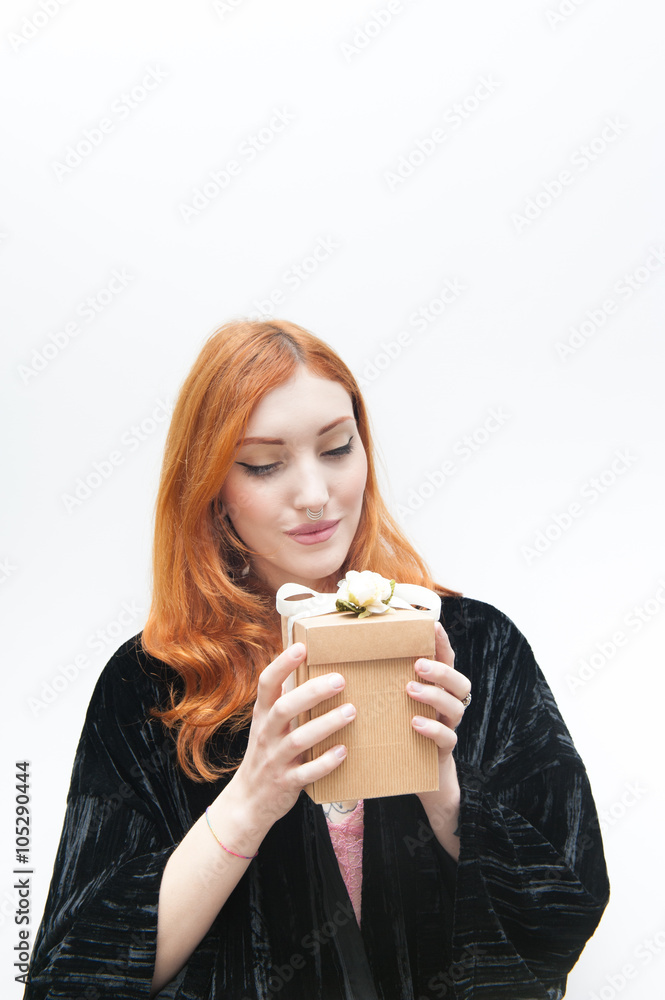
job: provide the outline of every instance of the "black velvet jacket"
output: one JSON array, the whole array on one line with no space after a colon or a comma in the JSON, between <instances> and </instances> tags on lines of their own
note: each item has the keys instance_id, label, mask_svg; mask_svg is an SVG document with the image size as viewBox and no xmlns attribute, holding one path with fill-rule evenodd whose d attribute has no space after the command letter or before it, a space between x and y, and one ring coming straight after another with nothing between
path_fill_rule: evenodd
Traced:
<instances>
[{"instance_id":1,"label":"black velvet jacket","mask_svg":"<svg viewBox=\"0 0 665 1000\"><path fill-rule=\"evenodd\" d=\"M491 606L469 598L443 598L441 619L456 654L455 666L472 681L473 699L459 727L455 755L461 791L459 864L442 849L415 794L365 801L361 929L357 924L330 840L323 811L303 791L293 809L272 827L251 864L179 976L158 995L183 1000L434 1000L441 997L462 1000L557 1000L564 995L566 977L602 916L609 890L597 816L586 773L528 643L510 620ZM176 765L172 736L147 711L163 699L170 668L145 656L135 638L122 646L105 667L92 696L74 765L65 821L44 916L37 936L24 1000L131 1000L148 997L154 964L159 885L166 860L189 828L223 786L186 780ZM248 730L230 740L233 753L243 753Z\"/></svg>"}]
</instances>

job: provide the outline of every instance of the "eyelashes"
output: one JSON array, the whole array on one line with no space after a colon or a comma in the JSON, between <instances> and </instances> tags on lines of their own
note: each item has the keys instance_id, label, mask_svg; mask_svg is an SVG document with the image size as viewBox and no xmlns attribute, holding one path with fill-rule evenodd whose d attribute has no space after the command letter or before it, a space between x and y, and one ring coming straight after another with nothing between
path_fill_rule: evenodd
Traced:
<instances>
[{"instance_id":1,"label":"eyelashes","mask_svg":"<svg viewBox=\"0 0 665 1000\"><path fill-rule=\"evenodd\" d=\"M242 467L246 474L255 477L262 477L270 475L278 469L281 463L278 462L265 465L252 465L241 462L236 463ZM352 435L346 445L341 446L323 453L322 456L333 460L340 459L352 453L353 449L352 445L353 435Z\"/></svg>"},{"instance_id":2,"label":"eyelashes","mask_svg":"<svg viewBox=\"0 0 665 1000\"><path fill-rule=\"evenodd\" d=\"M351 445L352 437L351 437L346 445L340 447L329 451L322 454L328 457L338 458L351 453L353 449Z\"/></svg>"},{"instance_id":3,"label":"eyelashes","mask_svg":"<svg viewBox=\"0 0 665 1000\"><path fill-rule=\"evenodd\" d=\"M256 477L265 476L271 474L278 467L278 463L274 463L270 465L254 466L245 463L239 462L236 463L243 467L243 468L247 474Z\"/></svg>"}]
</instances>

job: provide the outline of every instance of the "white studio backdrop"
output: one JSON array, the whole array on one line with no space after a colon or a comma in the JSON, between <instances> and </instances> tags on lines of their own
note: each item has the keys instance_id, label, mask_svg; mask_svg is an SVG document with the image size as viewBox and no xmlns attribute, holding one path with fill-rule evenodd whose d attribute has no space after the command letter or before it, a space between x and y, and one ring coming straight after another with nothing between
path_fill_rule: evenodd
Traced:
<instances>
[{"instance_id":1,"label":"white studio backdrop","mask_svg":"<svg viewBox=\"0 0 665 1000\"><path fill-rule=\"evenodd\" d=\"M646 0L510 0L506 2L233 0L188 4L171 0L4 0L1 21L4 164L0 241L3 294L4 511L0 546L6 690L2 786L5 797L0 878L3 996L21 996L15 977L15 761L30 761L31 941L40 921L60 832L74 752L95 680L117 645L141 629L149 603L152 512L169 413L180 385L208 334L230 318L262 315L289 318L331 343L362 381L383 463L383 485L400 521L441 582L498 607L512 618L531 643L588 769L601 817L612 886L612 902L569 980L569 996L581 1000L653 1000L665 975L665 914L662 901L662 685L665 566L662 531L662 314L665 265L662 10Z\"/></svg>"}]
</instances>

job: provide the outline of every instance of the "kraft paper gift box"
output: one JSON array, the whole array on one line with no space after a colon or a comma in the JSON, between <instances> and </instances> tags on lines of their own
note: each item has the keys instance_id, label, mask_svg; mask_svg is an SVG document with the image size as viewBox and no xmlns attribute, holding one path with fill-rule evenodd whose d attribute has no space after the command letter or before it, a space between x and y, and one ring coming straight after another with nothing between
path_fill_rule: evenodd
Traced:
<instances>
[{"instance_id":1,"label":"kraft paper gift box","mask_svg":"<svg viewBox=\"0 0 665 1000\"><path fill-rule=\"evenodd\" d=\"M290 677L285 691L311 678L339 671L346 679L344 689L298 717L298 725L325 714L333 708L349 702L356 706L357 716L344 727L303 753L303 762L314 759L340 742L348 747L347 758L329 774L305 787L315 803L362 799L434 790L439 788L438 748L432 740L415 731L410 722L415 714L435 719L435 710L430 706L412 699L406 691L408 681L418 679L413 665L418 657L435 658L435 621L431 613L409 608L391 608L385 613L359 618L352 613L337 611L293 620L291 642L303 641L307 650L306 659ZM282 614L283 647L288 646L288 617Z\"/></svg>"}]
</instances>

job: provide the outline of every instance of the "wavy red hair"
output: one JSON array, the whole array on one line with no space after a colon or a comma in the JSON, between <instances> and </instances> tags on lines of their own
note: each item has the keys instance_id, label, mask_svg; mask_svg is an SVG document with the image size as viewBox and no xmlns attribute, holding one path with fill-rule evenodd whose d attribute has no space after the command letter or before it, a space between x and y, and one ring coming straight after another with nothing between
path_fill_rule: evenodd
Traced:
<instances>
[{"instance_id":1,"label":"wavy red hair","mask_svg":"<svg viewBox=\"0 0 665 1000\"><path fill-rule=\"evenodd\" d=\"M178 396L167 439L157 501L153 557L153 598L141 641L146 652L172 666L182 682L171 687L169 707L153 713L177 733L177 757L182 770L195 781L209 781L237 768L239 761L212 762L208 753L211 737L224 723L234 733L250 722L260 672L281 650L281 634L272 593L256 578L241 573L251 554L220 509L218 496L245 433L252 410L268 392L290 380L302 364L314 375L340 383L351 396L359 434L367 455L367 479L358 529L344 563L326 589L335 590L337 579L349 569L369 569L399 581L422 584L444 594L456 593L433 583L429 570L388 512L378 489L368 415L354 375L329 346L301 327L283 320L238 320L224 324L207 340Z\"/></svg>"}]
</instances>

